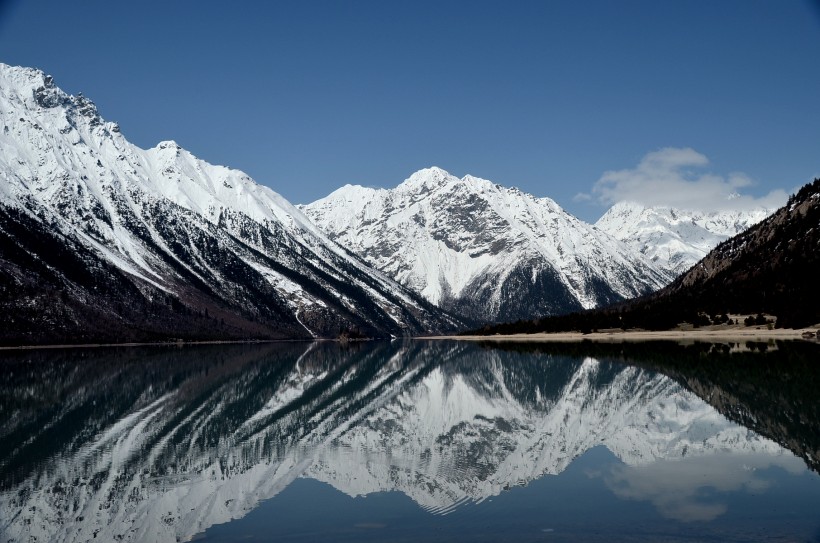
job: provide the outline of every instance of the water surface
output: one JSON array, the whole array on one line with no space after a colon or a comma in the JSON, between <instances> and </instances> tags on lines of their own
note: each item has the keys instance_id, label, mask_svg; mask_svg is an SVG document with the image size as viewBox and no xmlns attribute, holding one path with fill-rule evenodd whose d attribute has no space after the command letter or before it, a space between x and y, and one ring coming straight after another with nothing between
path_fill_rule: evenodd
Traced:
<instances>
[{"instance_id":1,"label":"water surface","mask_svg":"<svg viewBox=\"0 0 820 543\"><path fill-rule=\"evenodd\" d=\"M340 346L334 343L50 350L1 353L2 396L0 411L0 541L187 541L369 541L820 541L820 426L816 396L820 380L818 349L814 344L680 345L665 343L612 345L590 344L495 347L470 343L400 341Z\"/></svg>"}]
</instances>

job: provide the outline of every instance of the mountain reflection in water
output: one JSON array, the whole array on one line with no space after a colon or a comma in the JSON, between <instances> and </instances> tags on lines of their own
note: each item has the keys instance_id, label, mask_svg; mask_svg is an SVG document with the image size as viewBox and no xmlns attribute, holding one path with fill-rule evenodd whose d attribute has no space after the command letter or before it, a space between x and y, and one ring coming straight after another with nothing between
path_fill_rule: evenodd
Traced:
<instances>
[{"instance_id":1,"label":"mountain reflection in water","mask_svg":"<svg viewBox=\"0 0 820 543\"><path fill-rule=\"evenodd\" d=\"M701 500L704 485L717 492L763 492L772 483L758 472L774 467L796 474L804 472L806 463L816 471L818 424L813 398L777 396L778 387L758 365L799 373L786 380L786 396L817 384L815 346L758 353L732 353L706 346L526 346L503 350L469 343L412 341L356 344L344 349L333 343L148 348L47 350L2 353L2 400L0 412L0 540L75 541L99 540L184 541L216 524L243 517L263 500L277 495L299 478L320 480L353 497L398 490L430 513L445 514L549 475L563 473L574 460L599 446L607 449L621 461L603 472L589 471L589 477L601 479L616 497L649 503L665 518L688 522L713 520L726 512L726 503ZM744 384L714 368L740 364L750 378ZM755 390L754 378L766 380L766 393Z\"/></svg>"}]
</instances>

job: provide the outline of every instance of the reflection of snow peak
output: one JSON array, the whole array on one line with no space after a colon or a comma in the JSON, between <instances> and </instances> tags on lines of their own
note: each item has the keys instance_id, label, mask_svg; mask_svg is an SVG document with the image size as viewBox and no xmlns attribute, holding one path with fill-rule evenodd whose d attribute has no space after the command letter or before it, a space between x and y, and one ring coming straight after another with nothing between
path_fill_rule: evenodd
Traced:
<instances>
[{"instance_id":1,"label":"reflection of snow peak","mask_svg":"<svg viewBox=\"0 0 820 543\"><path fill-rule=\"evenodd\" d=\"M434 369L421 383L406 391L342 436L337 447L326 447L307 475L326 482L353 496L388 490L399 490L430 511L447 512L464 501L480 501L500 493L506 487L563 471L574 459L596 445L604 445L628 465L645 465L660 459L711 454L722 451L764 451L775 454L781 448L728 421L702 401L667 378L630 367L623 368L606 387L597 384L602 373L612 369L589 357L581 364L556 397L548 398L536 388L533 403L523 403L505 384L507 369L499 361L482 365L482 372L491 371L492 378L477 382L468 375L450 373L446 366Z\"/></svg>"},{"instance_id":2,"label":"reflection of snow peak","mask_svg":"<svg viewBox=\"0 0 820 543\"><path fill-rule=\"evenodd\" d=\"M235 379L225 381L194 404L181 388L101 430L98 446L65 453L25 481L0 493L0 536L5 540L77 541L106 540L176 541L189 539L210 526L244 516L261 500L275 496L300 475L325 481L348 495L358 496L385 490L400 490L428 511L446 514L462 504L495 496L507 487L561 471L586 450L603 443L629 466L650 465L658 460L737 451L780 455L779 447L731 423L669 379L636 368L605 363L513 355L463 345L414 343L409 346L384 348L378 362L326 364L327 350L310 349L259 398L248 384L263 379L258 368L250 368ZM256 412L235 421L236 405L258 405Z\"/></svg>"}]
</instances>

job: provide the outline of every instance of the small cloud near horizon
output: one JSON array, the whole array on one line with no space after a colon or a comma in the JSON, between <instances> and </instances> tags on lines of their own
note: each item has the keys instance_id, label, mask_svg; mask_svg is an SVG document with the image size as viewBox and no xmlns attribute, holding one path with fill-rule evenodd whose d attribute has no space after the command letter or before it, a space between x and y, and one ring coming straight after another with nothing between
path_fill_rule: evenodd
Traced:
<instances>
[{"instance_id":1,"label":"small cloud near horizon","mask_svg":"<svg viewBox=\"0 0 820 543\"><path fill-rule=\"evenodd\" d=\"M743 210L763 207L772 209L784 205L789 194L781 189L773 190L764 196L758 197L743 193L743 189L754 185L754 181L745 174L737 172L724 176L698 170L708 166L709 161L706 156L690 148L676 148L668 147L646 154L636 168L606 171L592 187L591 193L579 193L572 199L577 202L593 201L601 205L610 206L621 201L631 201L647 206L664 206L682 209L704 211L729 210Z\"/></svg>"}]
</instances>

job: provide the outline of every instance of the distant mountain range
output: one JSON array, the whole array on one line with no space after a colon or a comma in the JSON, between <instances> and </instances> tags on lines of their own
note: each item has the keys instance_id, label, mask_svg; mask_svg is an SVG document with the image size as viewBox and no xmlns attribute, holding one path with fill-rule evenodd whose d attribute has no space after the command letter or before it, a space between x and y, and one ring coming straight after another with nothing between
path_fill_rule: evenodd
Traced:
<instances>
[{"instance_id":1,"label":"distant mountain range","mask_svg":"<svg viewBox=\"0 0 820 543\"><path fill-rule=\"evenodd\" d=\"M720 244L686 273L655 295L656 299L692 307L701 307L712 314L721 307L741 312L765 312L778 316L778 325L786 327L799 327L820 323L820 177L803 187L788 200L787 204L759 224Z\"/></svg>"},{"instance_id":2,"label":"distant mountain range","mask_svg":"<svg viewBox=\"0 0 820 543\"><path fill-rule=\"evenodd\" d=\"M348 185L314 203L298 208L240 171L203 162L170 140L144 151L127 141L116 124L104 120L88 97L67 95L43 71L0 64L0 295L0 309L6 317L0 344L16 344L183 340L270 339L348 336L383 337L446 332L484 324L580 311L646 295L666 285L710 247L763 217L764 212L706 215L619 203L594 226L565 213L555 202L471 176L458 178L437 167L419 171L394 189L372 189Z\"/></svg>"},{"instance_id":3,"label":"distant mountain range","mask_svg":"<svg viewBox=\"0 0 820 543\"><path fill-rule=\"evenodd\" d=\"M333 240L350 249L365 261L434 304L476 323L512 321L603 306L654 292L691 267L716 245L767 217L772 210L699 212L621 202L612 207L594 226L578 220L550 199L537 197L468 175L460 179L436 167L418 171L392 190L348 185L317 201L299 208Z\"/></svg>"},{"instance_id":4,"label":"distant mountain range","mask_svg":"<svg viewBox=\"0 0 820 543\"><path fill-rule=\"evenodd\" d=\"M734 210L705 212L690 211L666 207L649 207L630 202L619 202L609 209L594 225L601 230L626 243L629 247L647 257L658 267L676 277L685 272L721 242L740 233L769 216L775 210L763 208L741 211Z\"/></svg>"}]
</instances>

